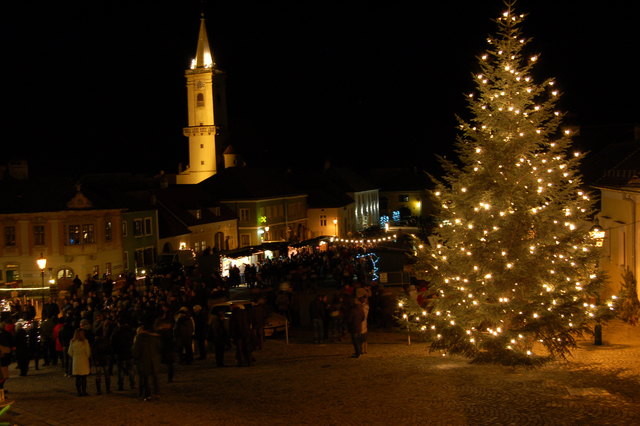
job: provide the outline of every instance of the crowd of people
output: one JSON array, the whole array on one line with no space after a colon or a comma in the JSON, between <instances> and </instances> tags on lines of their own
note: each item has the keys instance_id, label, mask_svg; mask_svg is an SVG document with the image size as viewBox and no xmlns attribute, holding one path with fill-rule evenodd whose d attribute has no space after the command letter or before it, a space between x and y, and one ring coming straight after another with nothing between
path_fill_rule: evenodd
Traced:
<instances>
[{"instance_id":1,"label":"crowd of people","mask_svg":"<svg viewBox=\"0 0 640 426\"><path fill-rule=\"evenodd\" d=\"M335 246L323 249L301 249L294 255L265 260L249 267L250 275L242 278L251 293L250 303L228 303L235 282L216 273L205 276L198 268L150 277L142 283L131 277L118 285L89 278L81 283L78 277L63 297L51 298L42 306L42 316L36 319L36 309L29 300L15 299L0 317L0 388L7 392L5 385L10 376L8 367L15 362L20 375L27 376L32 362L35 369L58 368L66 377L74 377L78 396L88 395L88 377L92 378L95 394L113 392L112 377L118 390L135 389L142 400L150 400L159 390L160 374L166 374L166 382L173 382L177 364L188 366L197 360L205 360L209 351L214 353L216 367L228 366L225 354L235 347L235 366L250 366L255 361L253 351L261 349L264 342L264 324L270 312L276 312L286 317L292 326L311 325L314 331L314 342L339 341L349 335L354 346L354 358L366 352L367 325L390 327L395 304L391 293L370 280L368 266L354 255L363 252L363 248ZM321 285L332 281L333 291L319 292Z\"/></svg>"}]
</instances>

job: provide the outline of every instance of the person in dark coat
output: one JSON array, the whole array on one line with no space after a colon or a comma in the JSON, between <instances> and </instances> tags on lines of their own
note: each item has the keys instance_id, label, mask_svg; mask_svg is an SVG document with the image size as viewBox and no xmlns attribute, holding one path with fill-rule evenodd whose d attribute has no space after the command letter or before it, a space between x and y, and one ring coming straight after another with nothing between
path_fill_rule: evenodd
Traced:
<instances>
[{"instance_id":1,"label":"person in dark coat","mask_svg":"<svg viewBox=\"0 0 640 426\"><path fill-rule=\"evenodd\" d=\"M64 321L62 326L58 333L58 338L63 349L61 354L66 377L67 376L71 377L71 371L72 367L71 358L68 353L70 343L74 333L73 319L71 317L67 317Z\"/></svg>"},{"instance_id":2,"label":"person in dark coat","mask_svg":"<svg viewBox=\"0 0 640 426\"><path fill-rule=\"evenodd\" d=\"M20 371L20 376L26 376L28 371L30 359L31 359L29 348L28 339L28 335L27 331L22 323L18 322L15 327L14 343L15 347L15 355L17 366Z\"/></svg>"},{"instance_id":3,"label":"person in dark coat","mask_svg":"<svg viewBox=\"0 0 640 426\"><path fill-rule=\"evenodd\" d=\"M46 318L40 322L40 339L43 357L44 359L44 366L53 365L57 365L57 356L55 346L55 340L53 335L53 331L56 323L56 317L44 317Z\"/></svg>"},{"instance_id":4,"label":"person in dark coat","mask_svg":"<svg viewBox=\"0 0 640 426\"><path fill-rule=\"evenodd\" d=\"M255 349L261 350L263 346L265 338L264 329L265 323L269 313L265 297L260 297L254 305L251 311L252 313L252 328L253 340L252 344Z\"/></svg>"},{"instance_id":5,"label":"person in dark coat","mask_svg":"<svg viewBox=\"0 0 640 426\"><path fill-rule=\"evenodd\" d=\"M154 332L151 324L146 323L139 328L133 343L132 352L139 378L139 397L142 397L146 402L151 399L152 394L159 394L158 375L161 362L162 342L159 334Z\"/></svg>"},{"instance_id":6,"label":"person in dark coat","mask_svg":"<svg viewBox=\"0 0 640 426\"><path fill-rule=\"evenodd\" d=\"M216 367L224 367L224 357L226 349L230 344L229 336L226 325L225 313L223 309L216 309L211 316L209 327L209 340L212 344L214 348L216 363Z\"/></svg>"},{"instance_id":7,"label":"person in dark coat","mask_svg":"<svg viewBox=\"0 0 640 426\"><path fill-rule=\"evenodd\" d=\"M135 374L133 366L133 357L132 348L135 335L134 329L123 319L119 319L110 339L111 345L117 368L118 391L124 390L124 380L127 376L129 380L130 389L135 389Z\"/></svg>"},{"instance_id":8,"label":"person in dark coat","mask_svg":"<svg viewBox=\"0 0 640 426\"><path fill-rule=\"evenodd\" d=\"M180 363L190 365L193 360L193 339L195 328L194 321L187 307L181 307L178 312L175 318L174 335L177 347Z\"/></svg>"},{"instance_id":9,"label":"person in dark coat","mask_svg":"<svg viewBox=\"0 0 640 426\"><path fill-rule=\"evenodd\" d=\"M353 358L358 358L362 353L362 324L365 318L364 310L359 301L350 298L348 314L347 315L347 329L351 336L354 350Z\"/></svg>"},{"instance_id":10,"label":"person in dark coat","mask_svg":"<svg viewBox=\"0 0 640 426\"><path fill-rule=\"evenodd\" d=\"M251 319L248 311L243 305L237 304L232 305L232 313L230 321L230 334L236 347L236 358L238 366L250 366L252 361L251 348Z\"/></svg>"},{"instance_id":11,"label":"person in dark coat","mask_svg":"<svg viewBox=\"0 0 640 426\"><path fill-rule=\"evenodd\" d=\"M162 344L161 359L161 363L167 365L167 373L168 383L172 383L174 378L175 366L177 359L176 345L174 335L174 322L168 310L165 310L164 314L156 320L154 327L155 331L159 334Z\"/></svg>"},{"instance_id":12,"label":"person in dark coat","mask_svg":"<svg viewBox=\"0 0 640 426\"><path fill-rule=\"evenodd\" d=\"M95 373L96 394L102 394L102 379L104 378L106 393L111 393L111 375L109 370L109 366L111 357L111 345L109 333L109 328L104 319L104 314L98 312L94 325L93 332L93 336L91 344L92 362Z\"/></svg>"},{"instance_id":13,"label":"person in dark coat","mask_svg":"<svg viewBox=\"0 0 640 426\"><path fill-rule=\"evenodd\" d=\"M34 361L35 370L39 370L39 361L43 354L42 334L41 327L39 322L34 320L28 330L28 341L29 353L31 357Z\"/></svg>"},{"instance_id":14,"label":"person in dark coat","mask_svg":"<svg viewBox=\"0 0 640 426\"><path fill-rule=\"evenodd\" d=\"M324 326L326 311L326 307L323 295L319 294L314 297L314 299L310 302L309 309L309 315L312 323L314 334L314 343L321 343L324 338Z\"/></svg>"},{"instance_id":15,"label":"person in dark coat","mask_svg":"<svg viewBox=\"0 0 640 426\"><path fill-rule=\"evenodd\" d=\"M195 305L193 308L194 336L195 345L198 351L198 360L205 360L207 355L207 346L206 348L208 321L208 315L206 311L199 305Z\"/></svg>"},{"instance_id":16,"label":"person in dark coat","mask_svg":"<svg viewBox=\"0 0 640 426\"><path fill-rule=\"evenodd\" d=\"M73 280L72 285L69 290L70 290L71 295L74 296L78 295L79 291L81 288L83 283L81 279L80 279L78 275L77 274Z\"/></svg>"},{"instance_id":17,"label":"person in dark coat","mask_svg":"<svg viewBox=\"0 0 640 426\"><path fill-rule=\"evenodd\" d=\"M42 315L43 319L49 318L53 318L57 317L60 313L60 308L53 298L49 297L47 303L44 304L43 309L43 313Z\"/></svg>"}]
</instances>

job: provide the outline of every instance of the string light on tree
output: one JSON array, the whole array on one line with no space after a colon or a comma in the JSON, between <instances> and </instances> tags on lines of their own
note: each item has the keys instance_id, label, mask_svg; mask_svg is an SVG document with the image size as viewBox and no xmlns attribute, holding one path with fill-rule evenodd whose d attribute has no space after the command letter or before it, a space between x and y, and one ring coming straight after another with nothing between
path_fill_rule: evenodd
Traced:
<instances>
[{"instance_id":1,"label":"string light on tree","mask_svg":"<svg viewBox=\"0 0 640 426\"><path fill-rule=\"evenodd\" d=\"M576 344L576 336L592 330L593 319L599 319L602 311L588 300L597 294L603 279L596 271L598 252L595 239L589 235L592 200L581 188L578 167L581 156L571 150L572 132L560 129L563 114L555 109L561 92L550 79L537 84L531 73L540 61L540 53L527 54L529 39L522 37L520 28L525 16L515 14L510 6L498 19L496 36L489 38L487 51L478 56L478 70L473 77L476 87L472 96L466 96L470 118L460 120L460 135L456 143L460 161L442 160L446 176L436 182L435 194L441 202L434 239L442 242L436 247L427 245L419 253L419 270L426 271L426 277L439 297L430 300L430 316L419 315L426 309L409 300L404 301L401 309L407 314L407 325L430 334L433 349L467 356L478 362L520 363L535 364L550 357L565 357ZM534 347L534 341L542 344L542 351Z\"/></svg>"}]
</instances>

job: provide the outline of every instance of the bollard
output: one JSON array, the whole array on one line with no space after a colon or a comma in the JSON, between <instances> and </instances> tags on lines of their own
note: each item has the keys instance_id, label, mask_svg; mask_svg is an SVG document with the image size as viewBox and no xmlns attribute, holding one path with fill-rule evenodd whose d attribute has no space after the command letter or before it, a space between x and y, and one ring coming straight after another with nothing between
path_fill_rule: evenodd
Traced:
<instances>
[{"instance_id":1,"label":"bollard","mask_svg":"<svg viewBox=\"0 0 640 426\"><path fill-rule=\"evenodd\" d=\"M595 337L594 344L597 345L602 345L602 325L598 323L598 324L595 325L594 332L594 339Z\"/></svg>"}]
</instances>

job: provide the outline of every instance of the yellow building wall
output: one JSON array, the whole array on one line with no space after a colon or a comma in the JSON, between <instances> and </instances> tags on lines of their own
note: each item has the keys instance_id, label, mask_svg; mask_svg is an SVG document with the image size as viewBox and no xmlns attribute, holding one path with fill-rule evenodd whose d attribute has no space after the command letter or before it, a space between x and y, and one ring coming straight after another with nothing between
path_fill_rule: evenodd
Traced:
<instances>
[{"instance_id":1,"label":"yellow building wall","mask_svg":"<svg viewBox=\"0 0 640 426\"><path fill-rule=\"evenodd\" d=\"M41 254L48 259L44 277L48 281L50 276L57 277L58 272L67 269L84 279L92 273L96 265L101 276L105 272L107 264L111 265L112 276L116 276L123 272L121 221L120 210L91 210L87 211L72 211L11 215L0 215L0 231L4 232L4 226L16 226L16 245L12 247L5 247L3 238L0 244L0 266L3 282L6 277L7 265L16 265L23 285L41 286L41 274L36 263ZM72 245L64 244L67 240L66 226L71 225L93 225L95 243ZM45 228L45 245L36 245L33 227L42 224ZM108 220L112 222L112 241L105 241L105 225Z\"/></svg>"},{"instance_id":2,"label":"yellow building wall","mask_svg":"<svg viewBox=\"0 0 640 426\"><path fill-rule=\"evenodd\" d=\"M640 269L638 247L640 242L638 221L640 210L640 193L633 189L601 189L601 208L598 218L599 224L605 231L605 238L603 242L600 268L608 274L609 281L602 296L606 297L619 293L622 281L622 273L626 268L630 268L637 280Z\"/></svg>"}]
</instances>

